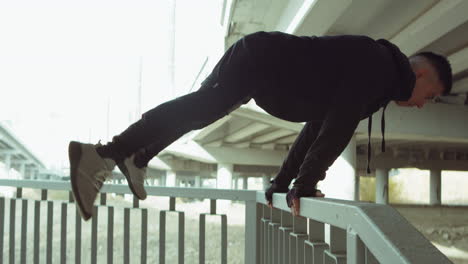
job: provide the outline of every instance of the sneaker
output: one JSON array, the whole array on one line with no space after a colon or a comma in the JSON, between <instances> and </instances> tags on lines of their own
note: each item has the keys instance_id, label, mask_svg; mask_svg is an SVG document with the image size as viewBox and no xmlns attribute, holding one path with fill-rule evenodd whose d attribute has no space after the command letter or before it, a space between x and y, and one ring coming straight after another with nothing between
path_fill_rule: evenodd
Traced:
<instances>
[{"instance_id":1,"label":"sneaker","mask_svg":"<svg viewBox=\"0 0 468 264\"><path fill-rule=\"evenodd\" d=\"M81 142L70 141L69 146L70 174L72 190L77 206L82 217L85 221L91 218L95 200L105 180L112 175L112 171L115 167L115 162L111 159L105 158L103 159L96 151L97 147L101 146L100 142L96 145L80 143Z\"/></svg>"},{"instance_id":2,"label":"sneaker","mask_svg":"<svg viewBox=\"0 0 468 264\"><path fill-rule=\"evenodd\" d=\"M146 191L144 187L144 183L146 176L146 166L142 168L137 167L134 162L135 158L135 153L129 157L124 159L124 161L117 164L118 167L125 176L127 180L129 186L131 190L135 196L142 200L146 199L147 195Z\"/></svg>"}]
</instances>

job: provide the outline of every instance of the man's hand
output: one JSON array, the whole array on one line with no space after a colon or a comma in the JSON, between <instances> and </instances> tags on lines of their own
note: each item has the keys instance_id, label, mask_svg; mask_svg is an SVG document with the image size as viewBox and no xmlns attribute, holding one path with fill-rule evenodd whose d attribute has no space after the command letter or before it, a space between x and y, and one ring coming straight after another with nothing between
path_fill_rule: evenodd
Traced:
<instances>
[{"instance_id":1,"label":"man's hand","mask_svg":"<svg viewBox=\"0 0 468 264\"><path fill-rule=\"evenodd\" d=\"M300 211L300 198L296 198L292 199L291 214L292 212L293 216L298 216ZM317 190L314 197L325 197L325 193L324 195L320 190Z\"/></svg>"}]
</instances>

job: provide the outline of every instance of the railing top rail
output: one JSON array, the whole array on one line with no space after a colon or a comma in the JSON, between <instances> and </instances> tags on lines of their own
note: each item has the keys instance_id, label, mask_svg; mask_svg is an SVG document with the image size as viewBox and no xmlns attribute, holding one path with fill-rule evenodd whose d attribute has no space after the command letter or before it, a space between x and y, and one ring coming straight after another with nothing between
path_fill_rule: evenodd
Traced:
<instances>
[{"instance_id":1,"label":"railing top rail","mask_svg":"<svg viewBox=\"0 0 468 264\"><path fill-rule=\"evenodd\" d=\"M300 205L300 215L317 221L325 223L345 229L351 228L356 231L361 239L381 263L451 263L449 259L436 248L402 216L391 206L385 205L362 202L325 198L301 198ZM274 194L273 199L274 207L286 211L291 211L286 204L286 194ZM259 191L257 194L257 200L259 203L266 204L264 193Z\"/></svg>"},{"instance_id":2,"label":"railing top rail","mask_svg":"<svg viewBox=\"0 0 468 264\"><path fill-rule=\"evenodd\" d=\"M145 186L148 195L155 196L181 197L188 198L199 198L216 199L240 201L256 201L256 191L252 190L235 190L225 189L203 188L168 187L150 186ZM71 186L69 181L50 181L28 180L0 179L0 186L4 186L20 188L44 189L53 190L71 191ZM132 194L132 193L127 184L108 184L106 183L101 190L102 193Z\"/></svg>"}]
</instances>

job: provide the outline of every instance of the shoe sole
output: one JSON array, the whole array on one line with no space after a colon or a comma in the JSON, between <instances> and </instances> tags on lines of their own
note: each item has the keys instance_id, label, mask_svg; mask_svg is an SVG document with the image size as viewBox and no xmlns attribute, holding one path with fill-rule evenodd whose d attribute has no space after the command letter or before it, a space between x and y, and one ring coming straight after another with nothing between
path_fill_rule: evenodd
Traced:
<instances>
[{"instance_id":1,"label":"shoe sole","mask_svg":"<svg viewBox=\"0 0 468 264\"><path fill-rule=\"evenodd\" d=\"M117 166L119 168L126 178L128 183L128 185L133 194L139 199L142 200L146 199L146 197L144 198L140 197L137 193L135 189L127 168L126 167L123 163L118 163Z\"/></svg>"},{"instance_id":2,"label":"shoe sole","mask_svg":"<svg viewBox=\"0 0 468 264\"><path fill-rule=\"evenodd\" d=\"M79 211L83 219L86 221L90 219L92 215L85 212L82 208L84 208L81 198L78 192L77 182L76 182L78 174L78 165L80 161L82 153L81 150L80 143L73 141L69 143L68 153L69 151L70 173L70 179L72 188L72 192L79 209Z\"/></svg>"}]
</instances>

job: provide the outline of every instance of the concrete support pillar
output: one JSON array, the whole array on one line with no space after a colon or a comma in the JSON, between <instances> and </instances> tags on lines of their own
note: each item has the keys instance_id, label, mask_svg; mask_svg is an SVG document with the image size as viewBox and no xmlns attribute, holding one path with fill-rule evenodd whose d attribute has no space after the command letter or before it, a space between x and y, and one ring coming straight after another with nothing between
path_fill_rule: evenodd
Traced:
<instances>
[{"instance_id":1,"label":"concrete support pillar","mask_svg":"<svg viewBox=\"0 0 468 264\"><path fill-rule=\"evenodd\" d=\"M248 176L244 176L242 179L243 183L243 189L246 190L248 189L248 178L249 178Z\"/></svg>"},{"instance_id":2,"label":"concrete support pillar","mask_svg":"<svg viewBox=\"0 0 468 264\"><path fill-rule=\"evenodd\" d=\"M10 154L6 154L3 163L4 161L5 168L4 166L5 170L5 174L8 179L10 175L11 163L11 156Z\"/></svg>"},{"instance_id":3,"label":"concrete support pillar","mask_svg":"<svg viewBox=\"0 0 468 264\"><path fill-rule=\"evenodd\" d=\"M232 183L233 189L238 189L238 181L239 177L238 175L234 177Z\"/></svg>"},{"instance_id":4,"label":"concrete support pillar","mask_svg":"<svg viewBox=\"0 0 468 264\"><path fill-rule=\"evenodd\" d=\"M358 173L356 173L355 178L355 185L354 189L355 195L354 199L355 201L359 201L360 199L360 177Z\"/></svg>"},{"instance_id":5,"label":"concrete support pillar","mask_svg":"<svg viewBox=\"0 0 468 264\"><path fill-rule=\"evenodd\" d=\"M165 184L166 187L175 187L176 185L176 172L174 171L168 170L170 171L166 171L166 175Z\"/></svg>"},{"instance_id":6,"label":"concrete support pillar","mask_svg":"<svg viewBox=\"0 0 468 264\"><path fill-rule=\"evenodd\" d=\"M430 204L433 205L440 205L441 203L441 170L431 170L430 173Z\"/></svg>"},{"instance_id":7,"label":"concrete support pillar","mask_svg":"<svg viewBox=\"0 0 468 264\"><path fill-rule=\"evenodd\" d=\"M197 175L195 178L195 187L200 188L201 186L201 176Z\"/></svg>"},{"instance_id":8,"label":"concrete support pillar","mask_svg":"<svg viewBox=\"0 0 468 264\"><path fill-rule=\"evenodd\" d=\"M388 194L389 196L389 183L388 185L389 179L389 169L385 169L379 168L380 169L376 169L376 193L375 198L376 196L376 200L375 202L379 204L388 204L389 199Z\"/></svg>"},{"instance_id":9,"label":"concrete support pillar","mask_svg":"<svg viewBox=\"0 0 468 264\"><path fill-rule=\"evenodd\" d=\"M218 163L217 168L217 179L216 184L217 188L224 189L230 189L232 188L233 168L233 164L225 163Z\"/></svg>"},{"instance_id":10,"label":"concrete support pillar","mask_svg":"<svg viewBox=\"0 0 468 264\"><path fill-rule=\"evenodd\" d=\"M325 180L319 182L320 188L327 198L334 198L348 200L359 200L359 194L356 190L356 181L357 177L356 168L356 139L354 135L345 149L328 170Z\"/></svg>"},{"instance_id":11,"label":"concrete support pillar","mask_svg":"<svg viewBox=\"0 0 468 264\"><path fill-rule=\"evenodd\" d=\"M263 190L267 190L265 189L268 188L270 185L270 176L267 174L263 174L262 178L263 186Z\"/></svg>"}]
</instances>

